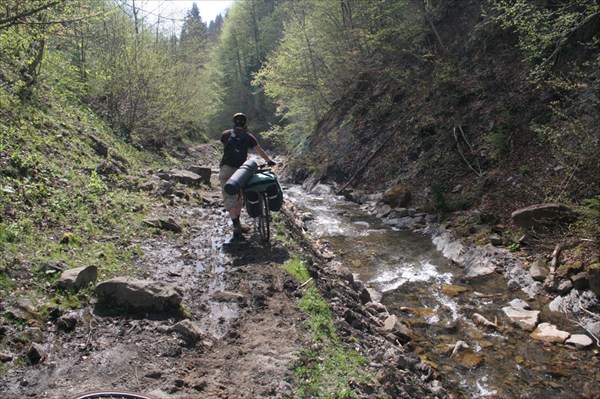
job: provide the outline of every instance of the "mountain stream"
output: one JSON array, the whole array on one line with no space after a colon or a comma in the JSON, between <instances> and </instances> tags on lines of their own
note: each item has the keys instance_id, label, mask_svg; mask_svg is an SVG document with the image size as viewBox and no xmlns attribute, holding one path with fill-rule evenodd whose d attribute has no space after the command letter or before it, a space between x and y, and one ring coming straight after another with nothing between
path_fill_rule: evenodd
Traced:
<instances>
[{"instance_id":1,"label":"mountain stream","mask_svg":"<svg viewBox=\"0 0 600 399\"><path fill-rule=\"evenodd\" d=\"M373 216L367 209L333 194L330 188L320 185L310 193L297 186L286 187L286 198L309 215L307 223L309 234L328 243L336 258L368 286L373 300L380 302L413 331L413 340L406 344L443 376L442 382L452 398L600 398L598 358L598 350L582 350L567 345L551 344L533 340L528 332L510 325L501 308L516 298L527 300L525 293L508 290L505 278L498 273L474 279L463 279L460 269L438 251L429 236L417 232L392 228ZM475 324L471 319L476 312L497 325L498 329L487 330ZM568 321L554 315L553 324L567 325ZM532 307L542 308L544 304L530 302Z\"/></svg>"}]
</instances>

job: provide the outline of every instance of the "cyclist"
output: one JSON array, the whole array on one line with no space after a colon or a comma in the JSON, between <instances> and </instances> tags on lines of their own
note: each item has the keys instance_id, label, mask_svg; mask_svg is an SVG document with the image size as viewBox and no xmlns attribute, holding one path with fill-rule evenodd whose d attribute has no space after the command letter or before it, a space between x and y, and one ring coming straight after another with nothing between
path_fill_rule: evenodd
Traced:
<instances>
[{"instance_id":1,"label":"cyclist","mask_svg":"<svg viewBox=\"0 0 600 399\"><path fill-rule=\"evenodd\" d=\"M240 218L242 207L242 201L241 194L231 195L227 194L224 189L226 183L232 175L247 159L248 149L253 149L266 161L269 166L274 166L276 163L270 159L266 153L258 143L255 137L247 131L247 117L242 113L236 113L233 117L233 129L226 130L222 133L220 141L224 144L224 152L220 164L219 180L221 185L223 199L225 208L228 212L233 224L233 230L234 238L240 238L243 234L248 232L249 229L241 225Z\"/></svg>"}]
</instances>

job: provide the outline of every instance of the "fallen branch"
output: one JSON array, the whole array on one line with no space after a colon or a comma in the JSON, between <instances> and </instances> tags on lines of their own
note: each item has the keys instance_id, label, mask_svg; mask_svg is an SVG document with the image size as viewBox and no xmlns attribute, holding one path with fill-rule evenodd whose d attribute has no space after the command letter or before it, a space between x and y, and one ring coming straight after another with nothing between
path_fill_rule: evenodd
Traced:
<instances>
[{"instance_id":1,"label":"fallen branch","mask_svg":"<svg viewBox=\"0 0 600 399\"><path fill-rule=\"evenodd\" d=\"M561 243L557 244L551 256L550 273L552 275L554 275L556 271L557 265L558 267L559 258L562 248Z\"/></svg>"},{"instance_id":2,"label":"fallen branch","mask_svg":"<svg viewBox=\"0 0 600 399\"><path fill-rule=\"evenodd\" d=\"M467 165L478 177L482 177L485 173L486 172L482 172L478 164L478 168L480 170L477 170L473 167L464 154L460 146L460 144L457 133L456 132L456 127L454 127L453 130L453 135L455 139L459 153ZM460 126L459 127L459 128L463 135L463 138L466 142L468 147L472 149L471 145L470 144L466 139L464 136L464 132Z\"/></svg>"}]
</instances>

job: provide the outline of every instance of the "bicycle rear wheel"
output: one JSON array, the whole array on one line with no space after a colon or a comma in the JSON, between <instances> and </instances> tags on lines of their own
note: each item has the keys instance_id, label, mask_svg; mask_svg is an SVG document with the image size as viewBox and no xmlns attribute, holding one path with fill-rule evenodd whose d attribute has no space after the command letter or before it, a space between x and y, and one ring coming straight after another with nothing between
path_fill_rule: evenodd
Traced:
<instances>
[{"instance_id":1,"label":"bicycle rear wheel","mask_svg":"<svg viewBox=\"0 0 600 399\"><path fill-rule=\"evenodd\" d=\"M129 392L117 391L96 391L94 392L89 392L77 395L72 399L155 399L145 395Z\"/></svg>"},{"instance_id":2,"label":"bicycle rear wheel","mask_svg":"<svg viewBox=\"0 0 600 399\"><path fill-rule=\"evenodd\" d=\"M260 213L258 217L258 227L259 233L261 237L264 242L269 243L270 239L270 213L268 200L266 192L262 192L260 195Z\"/></svg>"}]
</instances>

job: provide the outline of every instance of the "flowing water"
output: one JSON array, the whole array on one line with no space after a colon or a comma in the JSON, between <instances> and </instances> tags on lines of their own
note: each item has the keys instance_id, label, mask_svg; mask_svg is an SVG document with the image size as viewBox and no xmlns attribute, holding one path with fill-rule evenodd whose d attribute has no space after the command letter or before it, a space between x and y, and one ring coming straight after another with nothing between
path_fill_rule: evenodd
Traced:
<instances>
[{"instance_id":1,"label":"flowing water","mask_svg":"<svg viewBox=\"0 0 600 399\"><path fill-rule=\"evenodd\" d=\"M387 306L389 312L401 318L414 332L414 339L409 345L443 377L444 384L453 397L478 398L600 398L600 377L597 352L579 350L565 346L532 341L527 332L509 326L501 308L516 298L527 299L520 291L509 291L503 277L499 274L468 280L461 278L461 269L442 256L432 243L430 237L414 232L397 230L383 224L357 205L332 194L326 186L318 186L317 190L309 193L297 186L286 187L287 199L304 211L312 214L307 223L311 235L329 242L338 259L370 287L374 299ZM497 330L484 330L470 320L475 312L502 327ZM581 333L571 325L570 333Z\"/></svg>"}]
</instances>

